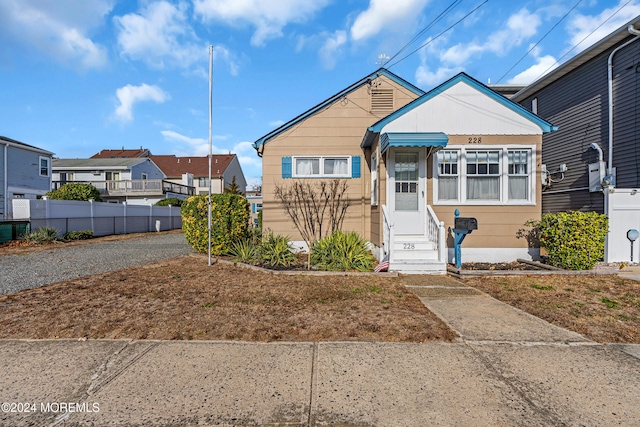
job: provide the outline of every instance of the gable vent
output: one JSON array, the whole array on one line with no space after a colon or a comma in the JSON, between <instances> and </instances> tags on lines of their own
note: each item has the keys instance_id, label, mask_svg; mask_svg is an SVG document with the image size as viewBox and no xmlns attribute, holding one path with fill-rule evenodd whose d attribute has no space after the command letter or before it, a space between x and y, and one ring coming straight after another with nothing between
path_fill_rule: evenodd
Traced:
<instances>
[{"instance_id":1,"label":"gable vent","mask_svg":"<svg viewBox=\"0 0 640 427\"><path fill-rule=\"evenodd\" d=\"M374 114L388 114L394 111L393 89L371 88L371 112Z\"/></svg>"}]
</instances>

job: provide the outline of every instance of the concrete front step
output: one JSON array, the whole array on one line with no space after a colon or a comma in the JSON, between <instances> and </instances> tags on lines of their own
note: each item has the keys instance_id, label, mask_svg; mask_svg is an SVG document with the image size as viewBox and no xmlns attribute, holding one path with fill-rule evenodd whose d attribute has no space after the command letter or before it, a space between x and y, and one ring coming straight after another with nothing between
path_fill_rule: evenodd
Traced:
<instances>
[{"instance_id":1,"label":"concrete front step","mask_svg":"<svg viewBox=\"0 0 640 427\"><path fill-rule=\"evenodd\" d=\"M446 263L435 260L400 260L394 259L394 261L390 262L389 271L394 271L406 274L446 274Z\"/></svg>"}]
</instances>

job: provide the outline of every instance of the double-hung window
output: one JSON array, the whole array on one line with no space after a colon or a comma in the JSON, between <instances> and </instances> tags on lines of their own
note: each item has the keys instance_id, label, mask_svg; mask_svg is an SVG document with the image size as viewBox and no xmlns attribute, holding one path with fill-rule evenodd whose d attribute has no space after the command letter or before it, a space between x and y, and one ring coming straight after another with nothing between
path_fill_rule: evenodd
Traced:
<instances>
[{"instance_id":1,"label":"double-hung window","mask_svg":"<svg viewBox=\"0 0 640 427\"><path fill-rule=\"evenodd\" d=\"M534 186L535 181L533 173L534 157L533 146L509 146L505 147L470 148L466 147L449 147L438 152L434 159L435 180L434 185L434 202L442 204L464 203L477 204L527 204L534 203Z\"/></svg>"},{"instance_id":2,"label":"double-hung window","mask_svg":"<svg viewBox=\"0 0 640 427\"><path fill-rule=\"evenodd\" d=\"M322 156L308 157L293 157L293 177L351 177L350 160L350 156Z\"/></svg>"},{"instance_id":3,"label":"double-hung window","mask_svg":"<svg viewBox=\"0 0 640 427\"><path fill-rule=\"evenodd\" d=\"M508 150L508 194L509 200L527 200L529 193L529 161L530 151L526 150Z\"/></svg>"},{"instance_id":4,"label":"double-hung window","mask_svg":"<svg viewBox=\"0 0 640 427\"><path fill-rule=\"evenodd\" d=\"M378 153L377 148L371 153L371 206L378 206Z\"/></svg>"},{"instance_id":5,"label":"double-hung window","mask_svg":"<svg viewBox=\"0 0 640 427\"><path fill-rule=\"evenodd\" d=\"M458 200L459 162L459 152L455 150L442 150L437 153L438 171L438 190L439 200Z\"/></svg>"},{"instance_id":6,"label":"double-hung window","mask_svg":"<svg viewBox=\"0 0 640 427\"><path fill-rule=\"evenodd\" d=\"M41 176L48 177L50 174L50 160L49 158L40 156L39 159L39 175Z\"/></svg>"},{"instance_id":7,"label":"double-hung window","mask_svg":"<svg viewBox=\"0 0 640 427\"><path fill-rule=\"evenodd\" d=\"M479 150L477 151L466 151L467 171L467 200L500 200L500 151L496 150L484 151Z\"/></svg>"}]
</instances>

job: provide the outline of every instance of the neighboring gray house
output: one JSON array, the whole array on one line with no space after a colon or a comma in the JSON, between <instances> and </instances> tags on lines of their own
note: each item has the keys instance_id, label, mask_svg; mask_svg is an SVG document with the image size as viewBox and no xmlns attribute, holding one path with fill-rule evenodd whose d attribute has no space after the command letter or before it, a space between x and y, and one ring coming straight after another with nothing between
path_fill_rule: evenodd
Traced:
<instances>
[{"instance_id":1,"label":"neighboring gray house","mask_svg":"<svg viewBox=\"0 0 640 427\"><path fill-rule=\"evenodd\" d=\"M605 262L631 261L629 231L640 229L640 15L584 51L517 93L511 99L559 127L558 131L543 135L542 154L542 213L576 210L604 213L610 218L605 253ZM639 239L631 243L636 253L640 252Z\"/></svg>"},{"instance_id":2,"label":"neighboring gray house","mask_svg":"<svg viewBox=\"0 0 640 427\"><path fill-rule=\"evenodd\" d=\"M53 174L52 189L56 189L68 182L78 182L89 183L98 188L104 201L115 202L126 201L133 204L148 203L153 203L165 197L173 197L184 198L194 194L194 188L165 180L166 176L150 158L145 157L141 158L102 158L80 159L53 159L52 166Z\"/></svg>"},{"instance_id":3,"label":"neighboring gray house","mask_svg":"<svg viewBox=\"0 0 640 427\"><path fill-rule=\"evenodd\" d=\"M542 162L547 172L543 172L543 184L542 205L543 213L574 210L605 212L604 199L601 183L606 178L606 183L621 188L640 187L640 148L638 144L640 136L640 40L632 26L640 27L640 16L636 18L538 80L521 90L511 98L534 113L557 126L560 130L543 135Z\"/></svg>"},{"instance_id":4,"label":"neighboring gray house","mask_svg":"<svg viewBox=\"0 0 640 427\"><path fill-rule=\"evenodd\" d=\"M35 199L44 195L51 187L51 165L53 153L0 135L0 219L11 219L11 199L18 198Z\"/></svg>"}]
</instances>

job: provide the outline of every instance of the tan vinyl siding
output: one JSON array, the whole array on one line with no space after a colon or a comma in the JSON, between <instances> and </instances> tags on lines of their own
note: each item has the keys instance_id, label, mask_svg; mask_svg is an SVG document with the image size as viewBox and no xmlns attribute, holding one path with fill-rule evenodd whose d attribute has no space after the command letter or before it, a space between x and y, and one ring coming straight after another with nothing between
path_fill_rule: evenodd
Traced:
<instances>
[{"instance_id":1,"label":"tan vinyl siding","mask_svg":"<svg viewBox=\"0 0 640 427\"><path fill-rule=\"evenodd\" d=\"M263 228L288 236L293 240L302 240L293 223L277 204L274 195L275 185L289 185L297 178L282 179L282 157L295 156L317 156L338 155L359 156L361 163L361 178L347 178L348 195L352 202L346 217L343 229L355 231L370 241L373 235L370 199L370 183L369 160L360 146L366 130L371 125L387 115L383 113L378 115L370 113L370 87L365 84L329 106L267 142L264 147L263 158ZM376 81L380 88L393 89L395 108L400 108L417 97L417 96L384 77L379 77ZM303 179L316 182L331 178ZM381 204L384 199L383 192L384 188L381 184ZM385 173L381 167L381 176Z\"/></svg>"}]
</instances>

